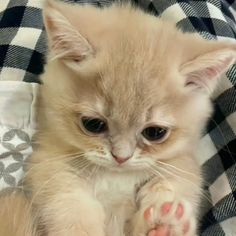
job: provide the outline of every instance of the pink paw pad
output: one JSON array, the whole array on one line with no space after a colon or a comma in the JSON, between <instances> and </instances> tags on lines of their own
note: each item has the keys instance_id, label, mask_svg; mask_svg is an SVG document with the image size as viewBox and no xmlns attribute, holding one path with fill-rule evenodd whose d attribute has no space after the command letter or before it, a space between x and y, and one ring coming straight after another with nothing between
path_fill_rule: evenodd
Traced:
<instances>
[{"instance_id":1,"label":"pink paw pad","mask_svg":"<svg viewBox=\"0 0 236 236\"><path fill-rule=\"evenodd\" d=\"M167 215L170 211L173 205L173 203L169 202L164 203L161 207L161 211L162 215L163 216ZM184 212L184 208L182 204L180 203L179 203L175 212L175 215L177 219L179 219L183 216Z\"/></svg>"},{"instance_id":2,"label":"pink paw pad","mask_svg":"<svg viewBox=\"0 0 236 236\"><path fill-rule=\"evenodd\" d=\"M177 219L178 223L179 221L178 225L182 227L178 230L181 230L185 236L190 230L190 222L188 221L184 221L184 217L183 217L186 212L182 203L178 203L177 205L172 202L164 202L159 209L160 214L155 214L154 210L156 210L154 206L152 206L146 209L143 214L144 218L153 228L148 232L147 236L169 236L173 234L173 232L176 232L175 226L172 224L175 224ZM165 217L161 220L160 216ZM164 218L168 215L169 214L168 218ZM175 220L173 221L173 223L171 219ZM171 220L170 222L168 221Z\"/></svg>"},{"instance_id":3,"label":"pink paw pad","mask_svg":"<svg viewBox=\"0 0 236 236\"><path fill-rule=\"evenodd\" d=\"M145 220L150 222L152 218L153 211L154 211L153 207L151 207L147 208L144 212L144 218Z\"/></svg>"},{"instance_id":4,"label":"pink paw pad","mask_svg":"<svg viewBox=\"0 0 236 236\"><path fill-rule=\"evenodd\" d=\"M149 230L148 236L170 236L170 230L168 226L166 225L161 225L157 226L154 230L153 228L150 232Z\"/></svg>"}]
</instances>

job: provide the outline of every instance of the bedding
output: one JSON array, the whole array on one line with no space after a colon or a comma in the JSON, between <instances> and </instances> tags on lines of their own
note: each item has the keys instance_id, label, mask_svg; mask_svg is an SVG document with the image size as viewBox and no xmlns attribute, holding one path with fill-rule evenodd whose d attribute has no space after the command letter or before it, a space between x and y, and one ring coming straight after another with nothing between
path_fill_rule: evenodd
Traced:
<instances>
[{"instance_id":1,"label":"bedding","mask_svg":"<svg viewBox=\"0 0 236 236\"><path fill-rule=\"evenodd\" d=\"M44 56L47 49L45 32L43 26L41 12L43 0L0 0L0 7L0 190L5 191L12 188L20 187L20 180L24 173L24 164L32 152L32 137L37 129L35 120L37 91L40 81L39 76L43 72ZM202 138L197 157L199 162L202 166L205 178L205 189L209 196L210 201L205 201L202 208L201 227L201 236L236 236L236 141L235 137L236 131L236 66L233 66L222 79L220 84L213 97L215 111ZM210 40L236 40L236 0L192 0L133 0L133 3L156 15L172 21L184 31L197 32L203 37ZM73 2L94 4L101 7L112 2L110 1L83 0Z\"/></svg>"},{"instance_id":2,"label":"bedding","mask_svg":"<svg viewBox=\"0 0 236 236\"><path fill-rule=\"evenodd\" d=\"M35 106L37 90L37 85L33 83L27 83L19 81L0 81L0 183L1 189L7 190L9 188L17 186L24 171L24 163L28 157L32 152L31 138L35 130Z\"/></svg>"}]
</instances>

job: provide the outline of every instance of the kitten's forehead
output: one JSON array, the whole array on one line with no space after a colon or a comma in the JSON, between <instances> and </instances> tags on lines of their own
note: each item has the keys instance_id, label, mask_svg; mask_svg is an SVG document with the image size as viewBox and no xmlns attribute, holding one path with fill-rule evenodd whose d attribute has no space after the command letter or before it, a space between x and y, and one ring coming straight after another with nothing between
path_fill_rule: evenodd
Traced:
<instances>
[{"instance_id":1,"label":"kitten's forehead","mask_svg":"<svg viewBox=\"0 0 236 236\"><path fill-rule=\"evenodd\" d=\"M149 79L137 79L136 74L134 73L130 75L124 74L124 78L121 73L117 73L116 79L111 79L108 74L106 79L105 77L101 79L101 82L103 89L104 96L100 96L97 100L97 105L100 111L103 106L103 109L113 121L118 123L119 125L123 125L124 129L133 125L143 125L147 121L153 122L158 121L164 121L170 109L168 95L167 91L164 86L161 85L161 82L158 87L158 81L149 83ZM166 120L169 120L172 122L172 118Z\"/></svg>"},{"instance_id":2,"label":"kitten's forehead","mask_svg":"<svg viewBox=\"0 0 236 236\"><path fill-rule=\"evenodd\" d=\"M111 115L116 119L121 119L130 123L131 122L144 120L148 117L150 109L155 106L157 108L166 105L164 101L166 96L168 96L168 83L166 79L168 76L158 56L154 55L155 51L148 52L150 48L144 49L144 43L140 42L140 47L133 44L132 40L126 40L125 44L118 44L116 48L113 48L108 51L105 56L103 55L100 66L100 76L98 85L103 94L102 97L106 97L109 107Z\"/></svg>"}]
</instances>

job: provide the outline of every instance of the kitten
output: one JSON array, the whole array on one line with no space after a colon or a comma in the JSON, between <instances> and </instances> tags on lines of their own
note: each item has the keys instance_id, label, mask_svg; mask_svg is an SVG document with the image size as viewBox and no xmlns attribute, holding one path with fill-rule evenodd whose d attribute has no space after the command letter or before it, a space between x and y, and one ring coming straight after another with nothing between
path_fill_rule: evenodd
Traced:
<instances>
[{"instance_id":1,"label":"kitten","mask_svg":"<svg viewBox=\"0 0 236 236\"><path fill-rule=\"evenodd\" d=\"M201 195L201 171L194 158L201 132L212 111L210 95L217 83L218 78L234 63L236 54L234 45L221 42L211 42L204 40L195 34L183 33L170 23L143 12L127 4L117 4L101 9L90 6L81 6L47 0L43 11L49 46L48 61L42 79L43 83L40 94L40 131L38 135L39 146L32 156L24 182L26 190L30 190L28 194L29 209L32 205L31 217L33 225L37 227L38 233L28 233L24 235L71 236L168 236L196 236L199 203Z\"/></svg>"}]
</instances>

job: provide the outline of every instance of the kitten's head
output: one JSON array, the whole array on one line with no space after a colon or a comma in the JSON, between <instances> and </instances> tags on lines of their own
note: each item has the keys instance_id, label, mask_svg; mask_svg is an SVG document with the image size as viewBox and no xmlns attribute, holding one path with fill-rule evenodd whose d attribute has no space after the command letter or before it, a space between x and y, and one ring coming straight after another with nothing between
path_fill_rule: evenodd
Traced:
<instances>
[{"instance_id":1,"label":"kitten's head","mask_svg":"<svg viewBox=\"0 0 236 236\"><path fill-rule=\"evenodd\" d=\"M182 33L171 24L143 12L128 5L115 5L102 9L86 6L71 5L47 0L44 10L44 17L49 43L49 49L48 62L43 79L44 84L42 93L48 109L47 116L47 127L57 140L63 140L64 145L76 147L84 156L92 162L113 169L121 170L145 168L147 163L174 158L185 153L191 153L200 135L202 129L211 113L210 94L214 88L220 75L226 71L233 63L236 55L235 46L231 44L207 41L194 34Z\"/></svg>"}]
</instances>

